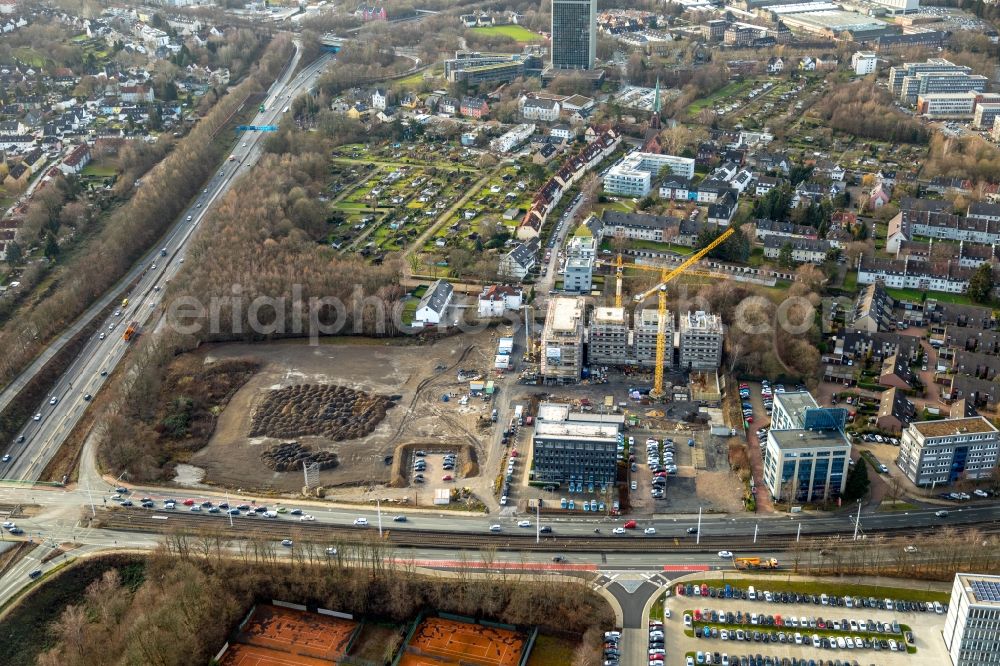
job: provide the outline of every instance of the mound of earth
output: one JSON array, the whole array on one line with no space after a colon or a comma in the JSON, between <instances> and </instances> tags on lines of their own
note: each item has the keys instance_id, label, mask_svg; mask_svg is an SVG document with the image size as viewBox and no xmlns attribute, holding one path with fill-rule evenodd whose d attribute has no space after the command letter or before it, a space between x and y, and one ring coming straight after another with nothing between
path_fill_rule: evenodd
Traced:
<instances>
[{"instance_id":1,"label":"mound of earth","mask_svg":"<svg viewBox=\"0 0 1000 666\"><path fill-rule=\"evenodd\" d=\"M313 452L309 446L294 442L288 442L271 447L261 455L262 462L270 469L281 472L293 470L301 470L303 463L311 464L318 463L321 470L335 468L338 464L337 453L325 451Z\"/></svg>"},{"instance_id":2,"label":"mound of earth","mask_svg":"<svg viewBox=\"0 0 1000 666\"><path fill-rule=\"evenodd\" d=\"M387 410L395 404L388 397L375 395L336 385L295 385L274 391L268 395L252 416L250 437L263 436L278 438L292 438L306 436L318 436L337 441L361 438L372 432L384 418Z\"/></svg>"}]
</instances>

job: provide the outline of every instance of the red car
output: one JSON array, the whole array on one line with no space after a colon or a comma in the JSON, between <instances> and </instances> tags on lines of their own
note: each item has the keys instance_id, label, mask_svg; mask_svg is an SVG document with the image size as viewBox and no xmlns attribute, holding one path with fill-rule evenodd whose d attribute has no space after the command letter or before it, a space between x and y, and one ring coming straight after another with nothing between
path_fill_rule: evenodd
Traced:
<instances>
[{"instance_id":1,"label":"red car","mask_svg":"<svg viewBox=\"0 0 1000 666\"><path fill-rule=\"evenodd\" d=\"M515 449L511 451L511 456L516 458L519 454L517 450Z\"/></svg>"},{"instance_id":2,"label":"red car","mask_svg":"<svg viewBox=\"0 0 1000 666\"><path fill-rule=\"evenodd\" d=\"M637 525L635 520L629 520L624 523L624 528L629 529L635 529Z\"/></svg>"},{"instance_id":3,"label":"red car","mask_svg":"<svg viewBox=\"0 0 1000 666\"><path fill-rule=\"evenodd\" d=\"M442 478L443 481L451 481L453 480L453 476L451 475L444 475Z\"/></svg>"},{"instance_id":4,"label":"red car","mask_svg":"<svg viewBox=\"0 0 1000 666\"><path fill-rule=\"evenodd\" d=\"M685 592L685 585L683 584L677 584L675 590L675 594L678 596L684 596Z\"/></svg>"},{"instance_id":5,"label":"red car","mask_svg":"<svg viewBox=\"0 0 1000 666\"><path fill-rule=\"evenodd\" d=\"M694 620L696 621L700 621L702 617L702 613L700 609L694 609Z\"/></svg>"},{"instance_id":6,"label":"red car","mask_svg":"<svg viewBox=\"0 0 1000 666\"><path fill-rule=\"evenodd\" d=\"M708 596L708 585L706 584L702 584L701 587L702 592L702 596Z\"/></svg>"},{"instance_id":7,"label":"red car","mask_svg":"<svg viewBox=\"0 0 1000 666\"><path fill-rule=\"evenodd\" d=\"M749 384L745 382L739 384L739 388L742 389L749 388Z\"/></svg>"},{"instance_id":8,"label":"red car","mask_svg":"<svg viewBox=\"0 0 1000 666\"><path fill-rule=\"evenodd\" d=\"M749 416L745 417L746 424L753 424L754 422L753 416Z\"/></svg>"},{"instance_id":9,"label":"red car","mask_svg":"<svg viewBox=\"0 0 1000 666\"><path fill-rule=\"evenodd\" d=\"M187 506L191 506L195 504L195 501L192 499L187 499L183 501L183 505Z\"/></svg>"}]
</instances>

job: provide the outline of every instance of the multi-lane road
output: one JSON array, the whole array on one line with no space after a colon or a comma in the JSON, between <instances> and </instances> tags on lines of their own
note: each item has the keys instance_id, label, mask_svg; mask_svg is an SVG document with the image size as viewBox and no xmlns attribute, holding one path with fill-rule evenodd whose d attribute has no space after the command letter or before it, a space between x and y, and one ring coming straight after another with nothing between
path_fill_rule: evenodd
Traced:
<instances>
[{"instance_id":1,"label":"multi-lane road","mask_svg":"<svg viewBox=\"0 0 1000 666\"><path fill-rule=\"evenodd\" d=\"M156 247L151 250L116 288L110 291L88 311L90 318L83 317L52 346L59 346L78 332L94 317L121 298L124 285L136 281L128 296L127 304L123 302L85 346L36 411L34 417L3 452L11 457L7 463L0 463L0 478L35 482L82 416L91 400L126 353L129 343L122 338L131 321L139 322L141 330L154 327L162 313L161 300L164 288L182 267L188 244L212 205L224 196L235 180L249 172L260 156L262 133L249 132L238 140L230 155L200 194ZM252 125L276 125L294 98L314 85L316 77L330 61L331 55L323 56L293 77L301 52L296 43L296 51L285 71L271 87L263 104L265 109L252 120ZM4 395L24 384L22 377Z\"/></svg>"}]
</instances>

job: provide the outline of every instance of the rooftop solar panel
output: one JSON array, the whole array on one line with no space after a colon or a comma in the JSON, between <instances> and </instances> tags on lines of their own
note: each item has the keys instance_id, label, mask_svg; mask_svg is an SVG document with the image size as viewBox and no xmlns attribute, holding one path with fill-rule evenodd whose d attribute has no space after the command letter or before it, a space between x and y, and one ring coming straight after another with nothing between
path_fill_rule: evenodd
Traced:
<instances>
[{"instance_id":1,"label":"rooftop solar panel","mask_svg":"<svg viewBox=\"0 0 1000 666\"><path fill-rule=\"evenodd\" d=\"M978 601L1000 602L1000 584L994 581L974 580L970 582L971 588Z\"/></svg>"}]
</instances>

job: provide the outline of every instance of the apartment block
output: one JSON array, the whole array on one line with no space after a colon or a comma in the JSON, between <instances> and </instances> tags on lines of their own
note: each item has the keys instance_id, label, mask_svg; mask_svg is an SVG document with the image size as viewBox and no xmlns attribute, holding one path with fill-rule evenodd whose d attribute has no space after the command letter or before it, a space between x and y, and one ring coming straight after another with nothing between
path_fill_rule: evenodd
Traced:
<instances>
[{"instance_id":1,"label":"apartment block","mask_svg":"<svg viewBox=\"0 0 1000 666\"><path fill-rule=\"evenodd\" d=\"M873 52L866 52L858 51L853 54L851 62L855 74L861 76L867 75L875 72L877 64L877 55Z\"/></svg>"},{"instance_id":2,"label":"apartment block","mask_svg":"<svg viewBox=\"0 0 1000 666\"><path fill-rule=\"evenodd\" d=\"M724 328L720 316L702 311L684 313L679 320L679 367L684 370L715 370L720 366L723 346Z\"/></svg>"},{"instance_id":3,"label":"apartment block","mask_svg":"<svg viewBox=\"0 0 1000 666\"><path fill-rule=\"evenodd\" d=\"M589 329L589 338L588 359L591 364L600 365L627 365L635 362L635 349L632 332L628 322L625 309L620 307L599 307L594 310Z\"/></svg>"},{"instance_id":4,"label":"apartment block","mask_svg":"<svg viewBox=\"0 0 1000 666\"><path fill-rule=\"evenodd\" d=\"M626 156L621 162L610 169L605 175L604 188L607 193L638 197L646 196L650 192L652 181L667 167L672 175L690 179L694 176L695 159L691 158L640 152L633 152Z\"/></svg>"},{"instance_id":5,"label":"apartment block","mask_svg":"<svg viewBox=\"0 0 1000 666\"><path fill-rule=\"evenodd\" d=\"M982 416L912 423L904 430L896 463L916 486L948 485L962 479L978 479L988 477L996 465L999 435L996 428Z\"/></svg>"},{"instance_id":6,"label":"apartment block","mask_svg":"<svg viewBox=\"0 0 1000 666\"><path fill-rule=\"evenodd\" d=\"M589 293L592 287L593 270L596 257L597 244L595 239L591 236L576 236L570 242L567 249L567 258L563 274L564 278L563 289L568 292L584 292Z\"/></svg>"},{"instance_id":7,"label":"apartment block","mask_svg":"<svg viewBox=\"0 0 1000 666\"><path fill-rule=\"evenodd\" d=\"M559 382L575 382L580 379L582 367L584 312L584 299L577 297L557 297L550 300L541 340L541 374L546 381Z\"/></svg>"},{"instance_id":8,"label":"apartment block","mask_svg":"<svg viewBox=\"0 0 1000 666\"><path fill-rule=\"evenodd\" d=\"M634 333L636 360L639 366L655 367L656 357L657 336L659 328L659 314L657 308L645 308L636 313ZM674 329L674 320L673 313L667 309L664 321L664 329L666 341L665 358L664 362L667 367L673 367Z\"/></svg>"},{"instance_id":9,"label":"apartment block","mask_svg":"<svg viewBox=\"0 0 1000 666\"><path fill-rule=\"evenodd\" d=\"M1000 663L1000 576L965 573L957 573L954 580L943 633L944 643L953 666L978 666Z\"/></svg>"}]
</instances>

